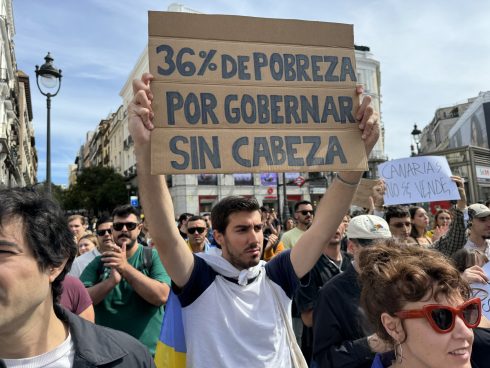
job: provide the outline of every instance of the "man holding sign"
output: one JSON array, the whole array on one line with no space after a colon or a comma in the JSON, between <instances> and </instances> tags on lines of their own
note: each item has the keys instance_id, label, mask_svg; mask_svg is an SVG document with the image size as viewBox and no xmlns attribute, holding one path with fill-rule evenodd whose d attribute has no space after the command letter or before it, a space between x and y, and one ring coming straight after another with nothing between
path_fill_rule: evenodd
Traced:
<instances>
[{"instance_id":1,"label":"man holding sign","mask_svg":"<svg viewBox=\"0 0 490 368\"><path fill-rule=\"evenodd\" d=\"M211 215L215 239L222 248L222 257L215 256L193 255L175 227L172 200L163 175L152 176L150 170L150 133L153 128L152 93L150 89L151 74L144 74L142 79L133 81L134 97L129 107L129 128L135 143L135 153L137 159L141 198L155 245L166 268L173 281L173 288L181 300L187 348L187 365L193 367L235 367L244 366L289 367L306 365L295 343L290 318L291 298L301 279L305 277L320 257L324 246L335 233L351 202L363 172L342 172L333 182L317 207L315 222L304 234L293 249L282 253L267 264L259 262L263 240L262 225L258 203L253 199L234 197L225 198L214 207ZM376 115L370 105L370 97L365 97L355 115L358 122L367 156L371 151L379 136L379 127Z\"/></svg>"}]
</instances>

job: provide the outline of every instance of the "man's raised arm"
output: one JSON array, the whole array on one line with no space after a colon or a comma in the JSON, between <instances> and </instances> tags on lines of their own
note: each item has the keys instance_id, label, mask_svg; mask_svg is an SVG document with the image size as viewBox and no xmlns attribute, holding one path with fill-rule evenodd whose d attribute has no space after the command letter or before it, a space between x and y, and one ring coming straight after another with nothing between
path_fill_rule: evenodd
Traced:
<instances>
[{"instance_id":1,"label":"man's raised arm","mask_svg":"<svg viewBox=\"0 0 490 368\"><path fill-rule=\"evenodd\" d=\"M330 239L335 233L344 216L347 212L357 188L357 186L362 176L362 172L343 172L338 174L317 207L314 220L310 228L303 234L294 247L291 252L291 261L296 274L300 278L310 271L319 258L323 249L328 243ZM362 137L365 147L367 156L368 156L379 138L380 129L379 128L377 115L370 106L371 98L367 95L363 100L355 117L359 122L359 127L362 132ZM359 89L357 93L362 93Z\"/></svg>"},{"instance_id":2,"label":"man's raised arm","mask_svg":"<svg viewBox=\"0 0 490 368\"><path fill-rule=\"evenodd\" d=\"M189 279L194 265L193 255L180 235L174 221L174 210L172 200L163 175L150 175L150 132L154 127L152 122L153 116L151 104L153 96L150 90L150 81L154 78L146 72L140 80L133 80L133 91L134 95L128 109L129 117L129 131L135 143L135 152L137 164L139 191L151 235L162 262L169 275L175 284L180 287L184 286Z\"/></svg>"}]
</instances>

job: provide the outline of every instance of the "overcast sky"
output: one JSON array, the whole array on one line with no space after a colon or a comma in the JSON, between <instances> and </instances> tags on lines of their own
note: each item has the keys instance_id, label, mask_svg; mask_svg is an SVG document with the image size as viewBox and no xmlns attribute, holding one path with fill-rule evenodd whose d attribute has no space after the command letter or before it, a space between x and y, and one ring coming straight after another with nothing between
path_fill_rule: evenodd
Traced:
<instances>
[{"instance_id":1,"label":"overcast sky","mask_svg":"<svg viewBox=\"0 0 490 368\"><path fill-rule=\"evenodd\" d=\"M382 117L386 132L386 153L390 159L405 157L410 154L410 133L415 122L421 128L430 122L436 109L466 100L482 91L490 90L490 21L490 2L483 0L464 2L453 0L420 1L384 0L361 1L355 0L292 1L288 0L260 1L213 0L203 1L192 0L182 4L204 13L312 20L354 24L355 44L369 46L374 56L381 64ZM80 145L84 142L87 131L94 130L100 121L116 110L121 103L119 93L147 41L147 10L167 10L172 1L128 0L14 0L15 50L18 67L30 76L36 140L39 158L38 181L45 179L46 143L46 101L36 88L34 69L36 64L42 65L47 51L51 51L56 66L64 71L61 92L52 100L52 179L56 184L67 184L68 164L73 163Z\"/></svg>"}]
</instances>

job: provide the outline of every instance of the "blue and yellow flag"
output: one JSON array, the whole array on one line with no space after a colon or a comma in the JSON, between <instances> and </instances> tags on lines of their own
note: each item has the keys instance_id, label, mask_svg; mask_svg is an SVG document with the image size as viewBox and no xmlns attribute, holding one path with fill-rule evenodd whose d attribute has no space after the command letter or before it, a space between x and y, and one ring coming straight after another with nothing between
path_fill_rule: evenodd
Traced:
<instances>
[{"instance_id":1,"label":"blue and yellow flag","mask_svg":"<svg viewBox=\"0 0 490 368\"><path fill-rule=\"evenodd\" d=\"M157 368L186 368L186 347L184 331L182 319L182 308L178 297L171 291L167 301L159 339L156 349L155 362Z\"/></svg>"}]
</instances>

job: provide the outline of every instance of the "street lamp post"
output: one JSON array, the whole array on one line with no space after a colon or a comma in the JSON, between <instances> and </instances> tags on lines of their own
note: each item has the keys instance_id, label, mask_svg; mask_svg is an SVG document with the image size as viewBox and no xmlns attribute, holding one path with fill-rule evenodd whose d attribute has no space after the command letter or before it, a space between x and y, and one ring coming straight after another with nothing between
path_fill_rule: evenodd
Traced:
<instances>
[{"instance_id":1,"label":"street lamp post","mask_svg":"<svg viewBox=\"0 0 490 368\"><path fill-rule=\"evenodd\" d=\"M45 58L45 62L40 68L37 64L35 68L37 86L42 95L46 96L47 100L47 129L46 162L46 192L51 195L51 157L50 120L51 98L57 95L61 86L62 71L54 67L52 58L49 52Z\"/></svg>"},{"instance_id":2,"label":"street lamp post","mask_svg":"<svg viewBox=\"0 0 490 368\"><path fill-rule=\"evenodd\" d=\"M131 193L132 185L130 183L126 183L126 187L128 195L128 204L131 204Z\"/></svg>"},{"instance_id":3,"label":"street lamp post","mask_svg":"<svg viewBox=\"0 0 490 368\"><path fill-rule=\"evenodd\" d=\"M420 152L420 140L422 132L417 128L417 124L414 124L414 128L411 133L412 137L417 149L416 154L418 155ZM412 156L414 151L412 145Z\"/></svg>"},{"instance_id":4,"label":"street lamp post","mask_svg":"<svg viewBox=\"0 0 490 368\"><path fill-rule=\"evenodd\" d=\"M288 202L287 193L286 180L286 176L285 172L282 173L283 189L283 211L284 221L286 221L289 217L290 216Z\"/></svg>"}]
</instances>

